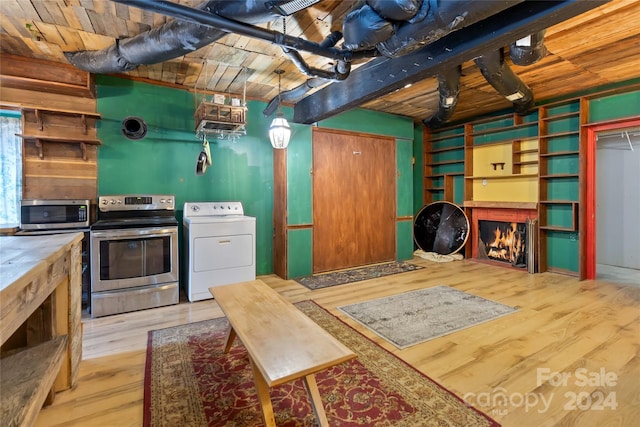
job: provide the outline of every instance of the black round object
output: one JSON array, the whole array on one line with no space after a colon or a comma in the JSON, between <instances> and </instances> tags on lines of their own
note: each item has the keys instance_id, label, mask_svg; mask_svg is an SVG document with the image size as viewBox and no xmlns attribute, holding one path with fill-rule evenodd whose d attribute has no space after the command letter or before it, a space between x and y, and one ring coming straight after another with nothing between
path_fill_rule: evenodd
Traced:
<instances>
[{"instance_id":1,"label":"black round object","mask_svg":"<svg viewBox=\"0 0 640 427\"><path fill-rule=\"evenodd\" d=\"M426 252L433 252L444 255L449 255L458 252L465 244L468 238L470 228L468 218L462 209L456 205L450 202L438 201L425 206L419 211L414 220L414 240L419 248Z\"/></svg>"},{"instance_id":2,"label":"black round object","mask_svg":"<svg viewBox=\"0 0 640 427\"><path fill-rule=\"evenodd\" d=\"M147 126L143 119L136 117L128 117L124 119L123 118L121 130L124 136L129 139L136 140L141 139L145 137L147 133Z\"/></svg>"}]
</instances>

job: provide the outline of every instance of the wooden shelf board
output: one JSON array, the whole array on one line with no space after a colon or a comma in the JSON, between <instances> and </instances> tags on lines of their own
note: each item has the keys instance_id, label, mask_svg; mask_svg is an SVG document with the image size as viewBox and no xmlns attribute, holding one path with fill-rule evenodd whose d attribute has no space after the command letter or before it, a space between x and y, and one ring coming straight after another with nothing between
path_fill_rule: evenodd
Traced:
<instances>
[{"instance_id":1,"label":"wooden shelf board","mask_svg":"<svg viewBox=\"0 0 640 427\"><path fill-rule=\"evenodd\" d=\"M494 208L517 209L537 209L538 205L537 202L518 202L496 201L464 201L463 204L464 207L475 208Z\"/></svg>"},{"instance_id":2,"label":"wooden shelf board","mask_svg":"<svg viewBox=\"0 0 640 427\"><path fill-rule=\"evenodd\" d=\"M528 127L537 126L538 122L527 122L520 124L515 124L510 126L488 129L476 132L473 132L468 135L472 136L479 136L502 132L507 131L524 128Z\"/></svg>"},{"instance_id":3,"label":"wooden shelf board","mask_svg":"<svg viewBox=\"0 0 640 427\"><path fill-rule=\"evenodd\" d=\"M523 178L529 178L538 177L538 175L536 174L509 174L508 175L504 175L482 176L465 176L465 179L475 180L480 179L503 179L516 178L514 179Z\"/></svg>"},{"instance_id":4,"label":"wooden shelf board","mask_svg":"<svg viewBox=\"0 0 640 427\"><path fill-rule=\"evenodd\" d=\"M427 153L434 154L445 152L460 150L464 150L464 146L458 146L454 147L448 147L432 150Z\"/></svg>"},{"instance_id":5,"label":"wooden shelf board","mask_svg":"<svg viewBox=\"0 0 640 427\"><path fill-rule=\"evenodd\" d=\"M542 204L560 204L564 205L569 204L571 205L580 203L578 201L568 200L540 200L539 203Z\"/></svg>"},{"instance_id":6,"label":"wooden shelf board","mask_svg":"<svg viewBox=\"0 0 640 427\"><path fill-rule=\"evenodd\" d=\"M430 188L425 188L425 191L431 192L435 192L444 191L444 187L428 187Z\"/></svg>"},{"instance_id":7,"label":"wooden shelf board","mask_svg":"<svg viewBox=\"0 0 640 427\"><path fill-rule=\"evenodd\" d=\"M560 132L548 134L543 134L539 135L539 138L546 138L546 139L550 138L554 138L558 137L575 135L579 135L579 130L574 130L576 131L570 131Z\"/></svg>"},{"instance_id":8,"label":"wooden shelf board","mask_svg":"<svg viewBox=\"0 0 640 427\"><path fill-rule=\"evenodd\" d=\"M512 118L514 115L514 113L506 113L500 115L492 116L476 120L470 123L471 125L475 125L492 122L493 121L504 120L502 119Z\"/></svg>"},{"instance_id":9,"label":"wooden shelf board","mask_svg":"<svg viewBox=\"0 0 640 427\"><path fill-rule=\"evenodd\" d=\"M85 116L91 118L101 118L101 114L96 112L91 112L74 110L62 109L57 109L43 108L38 106L26 105L20 105L16 104L16 106L25 111L38 111L46 113L57 114L62 115L81 116Z\"/></svg>"},{"instance_id":10,"label":"wooden shelf board","mask_svg":"<svg viewBox=\"0 0 640 427\"><path fill-rule=\"evenodd\" d=\"M101 145L101 141L97 139L74 138L72 137L62 137L31 135L19 134L15 135L27 140L39 140L45 142L75 143L82 143L92 145Z\"/></svg>"},{"instance_id":11,"label":"wooden shelf board","mask_svg":"<svg viewBox=\"0 0 640 427\"><path fill-rule=\"evenodd\" d=\"M429 139L429 142L433 143L434 142L439 142L444 141L455 138L464 137L464 132L462 132L458 134L452 134L443 136L433 137Z\"/></svg>"},{"instance_id":12,"label":"wooden shelf board","mask_svg":"<svg viewBox=\"0 0 640 427\"><path fill-rule=\"evenodd\" d=\"M512 163L515 165L531 165L538 164L538 161L536 160L531 160L533 161L528 161L516 162Z\"/></svg>"},{"instance_id":13,"label":"wooden shelf board","mask_svg":"<svg viewBox=\"0 0 640 427\"><path fill-rule=\"evenodd\" d=\"M426 166L438 166L456 164L464 164L464 160L449 160L451 161L447 161L432 163L427 164Z\"/></svg>"},{"instance_id":14,"label":"wooden shelf board","mask_svg":"<svg viewBox=\"0 0 640 427\"><path fill-rule=\"evenodd\" d=\"M545 179L567 178L575 178L579 177L579 174L555 174L551 175L540 175L540 178Z\"/></svg>"},{"instance_id":15,"label":"wooden shelf board","mask_svg":"<svg viewBox=\"0 0 640 427\"><path fill-rule=\"evenodd\" d=\"M572 232L576 231L575 228L571 227L550 226L544 226L540 225L539 228L541 230L553 231Z\"/></svg>"},{"instance_id":16,"label":"wooden shelf board","mask_svg":"<svg viewBox=\"0 0 640 427\"><path fill-rule=\"evenodd\" d=\"M461 176L465 173L461 172L452 172L450 173L437 174L426 176L424 177L427 179L435 179L442 178L446 176Z\"/></svg>"},{"instance_id":17,"label":"wooden shelf board","mask_svg":"<svg viewBox=\"0 0 640 427\"><path fill-rule=\"evenodd\" d=\"M513 154L527 154L536 153L539 151L536 147L535 149L529 149L523 150L513 151Z\"/></svg>"},{"instance_id":18,"label":"wooden shelf board","mask_svg":"<svg viewBox=\"0 0 640 427\"><path fill-rule=\"evenodd\" d=\"M541 153L539 157L549 157L560 156L579 155L579 151L560 151L556 152Z\"/></svg>"},{"instance_id":19,"label":"wooden shelf board","mask_svg":"<svg viewBox=\"0 0 640 427\"><path fill-rule=\"evenodd\" d=\"M552 116L545 117L540 119L542 121L553 121L560 120L573 117L579 117L580 113L579 111L574 111L576 112L571 112L563 113Z\"/></svg>"},{"instance_id":20,"label":"wooden shelf board","mask_svg":"<svg viewBox=\"0 0 640 427\"><path fill-rule=\"evenodd\" d=\"M0 386L2 393L1 399L3 411L0 425L33 425L45 400L53 386L56 376L60 370L64 359L68 341L67 336L64 335L34 346L10 351L9 355L0 360L2 379Z\"/></svg>"}]
</instances>

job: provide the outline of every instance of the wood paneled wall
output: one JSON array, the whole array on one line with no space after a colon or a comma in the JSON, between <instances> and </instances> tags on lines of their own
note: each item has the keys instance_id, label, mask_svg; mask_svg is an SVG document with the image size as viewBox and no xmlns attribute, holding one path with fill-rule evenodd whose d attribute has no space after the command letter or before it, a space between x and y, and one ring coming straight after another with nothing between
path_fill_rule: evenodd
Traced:
<instances>
[{"instance_id":1,"label":"wood paneled wall","mask_svg":"<svg viewBox=\"0 0 640 427\"><path fill-rule=\"evenodd\" d=\"M99 117L96 113L97 103L94 95L92 75L68 65L2 54L0 58L0 83L2 87L0 94L0 108L22 110L23 135L32 136L23 140L23 199L89 199L95 202L97 194L97 153L96 122Z\"/></svg>"}]
</instances>

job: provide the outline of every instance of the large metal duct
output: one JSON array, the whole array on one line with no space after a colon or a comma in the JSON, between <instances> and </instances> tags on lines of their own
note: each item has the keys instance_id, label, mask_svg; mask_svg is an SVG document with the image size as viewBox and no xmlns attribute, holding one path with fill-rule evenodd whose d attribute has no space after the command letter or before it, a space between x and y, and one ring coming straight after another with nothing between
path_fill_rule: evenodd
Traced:
<instances>
[{"instance_id":1,"label":"large metal duct","mask_svg":"<svg viewBox=\"0 0 640 427\"><path fill-rule=\"evenodd\" d=\"M439 97L438 110L435 114L428 118L423 120L423 123L430 128L439 128L451 118L455 110L459 97L460 87L459 87L461 72L461 65L451 69L445 70L438 74L438 87Z\"/></svg>"},{"instance_id":2,"label":"large metal duct","mask_svg":"<svg viewBox=\"0 0 640 427\"><path fill-rule=\"evenodd\" d=\"M517 76L506 62L504 58L504 52L502 48L483 55L475 59L475 63L480 69L485 78L497 92L508 100L512 102L516 113L521 114L525 114L531 110L535 104L533 93L531 89Z\"/></svg>"},{"instance_id":3,"label":"large metal duct","mask_svg":"<svg viewBox=\"0 0 640 427\"><path fill-rule=\"evenodd\" d=\"M525 66L533 64L545 57L547 53L547 49L544 43L544 37L546 30L543 30L511 43L509 50L510 57L514 64L521 66Z\"/></svg>"},{"instance_id":4,"label":"large metal duct","mask_svg":"<svg viewBox=\"0 0 640 427\"><path fill-rule=\"evenodd\" d=\"M153 64L163 62L187 54L216 41L230 32L222 29L218 29L186 20L176 19L163 25L130 38L118 40L113 46L97 51L65 52L65 56L71 64L83 70L95 73L111 73L127 71L131 70L142 64ZM237 22L248 24L267 22L281 16L272 7L273 1L267 0L213 0L199 5L194 9L210 12Z\"/></svg>"}]
</instances>

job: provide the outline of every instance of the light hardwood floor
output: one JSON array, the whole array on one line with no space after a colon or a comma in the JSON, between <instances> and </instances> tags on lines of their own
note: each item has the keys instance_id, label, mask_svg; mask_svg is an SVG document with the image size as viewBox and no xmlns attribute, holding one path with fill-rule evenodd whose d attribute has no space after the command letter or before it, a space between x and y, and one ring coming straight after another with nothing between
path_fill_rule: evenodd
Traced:
<instances>
[{"instance_id":1,"label":"light hardwood floor","mask_svg":"<svg viewBox=\"0 0 640 427\"><path fill-rule=\"evenodd\" d=\"M426 267L417 271L314 291L309 290L293 281L285 281L274 275L260 277L292 302L312 299L393 353L506 426L639 426L640 420L640 287L616 285L601 281L579 281L569 276L547 273L534 275L471 261L462 261L439 264L416 258L412 262ZM221 316L221 312L214 300L209 300L95 319L86 318L84 322L84 351L77 388L57 394L54 405L41 410L36 426L141 426L142 420L144 366L148 331ZM445 285L519 308L515 314L402 350L396 348L336 310L337 306L437 285Z\"/></svg>"}]
</instances>

